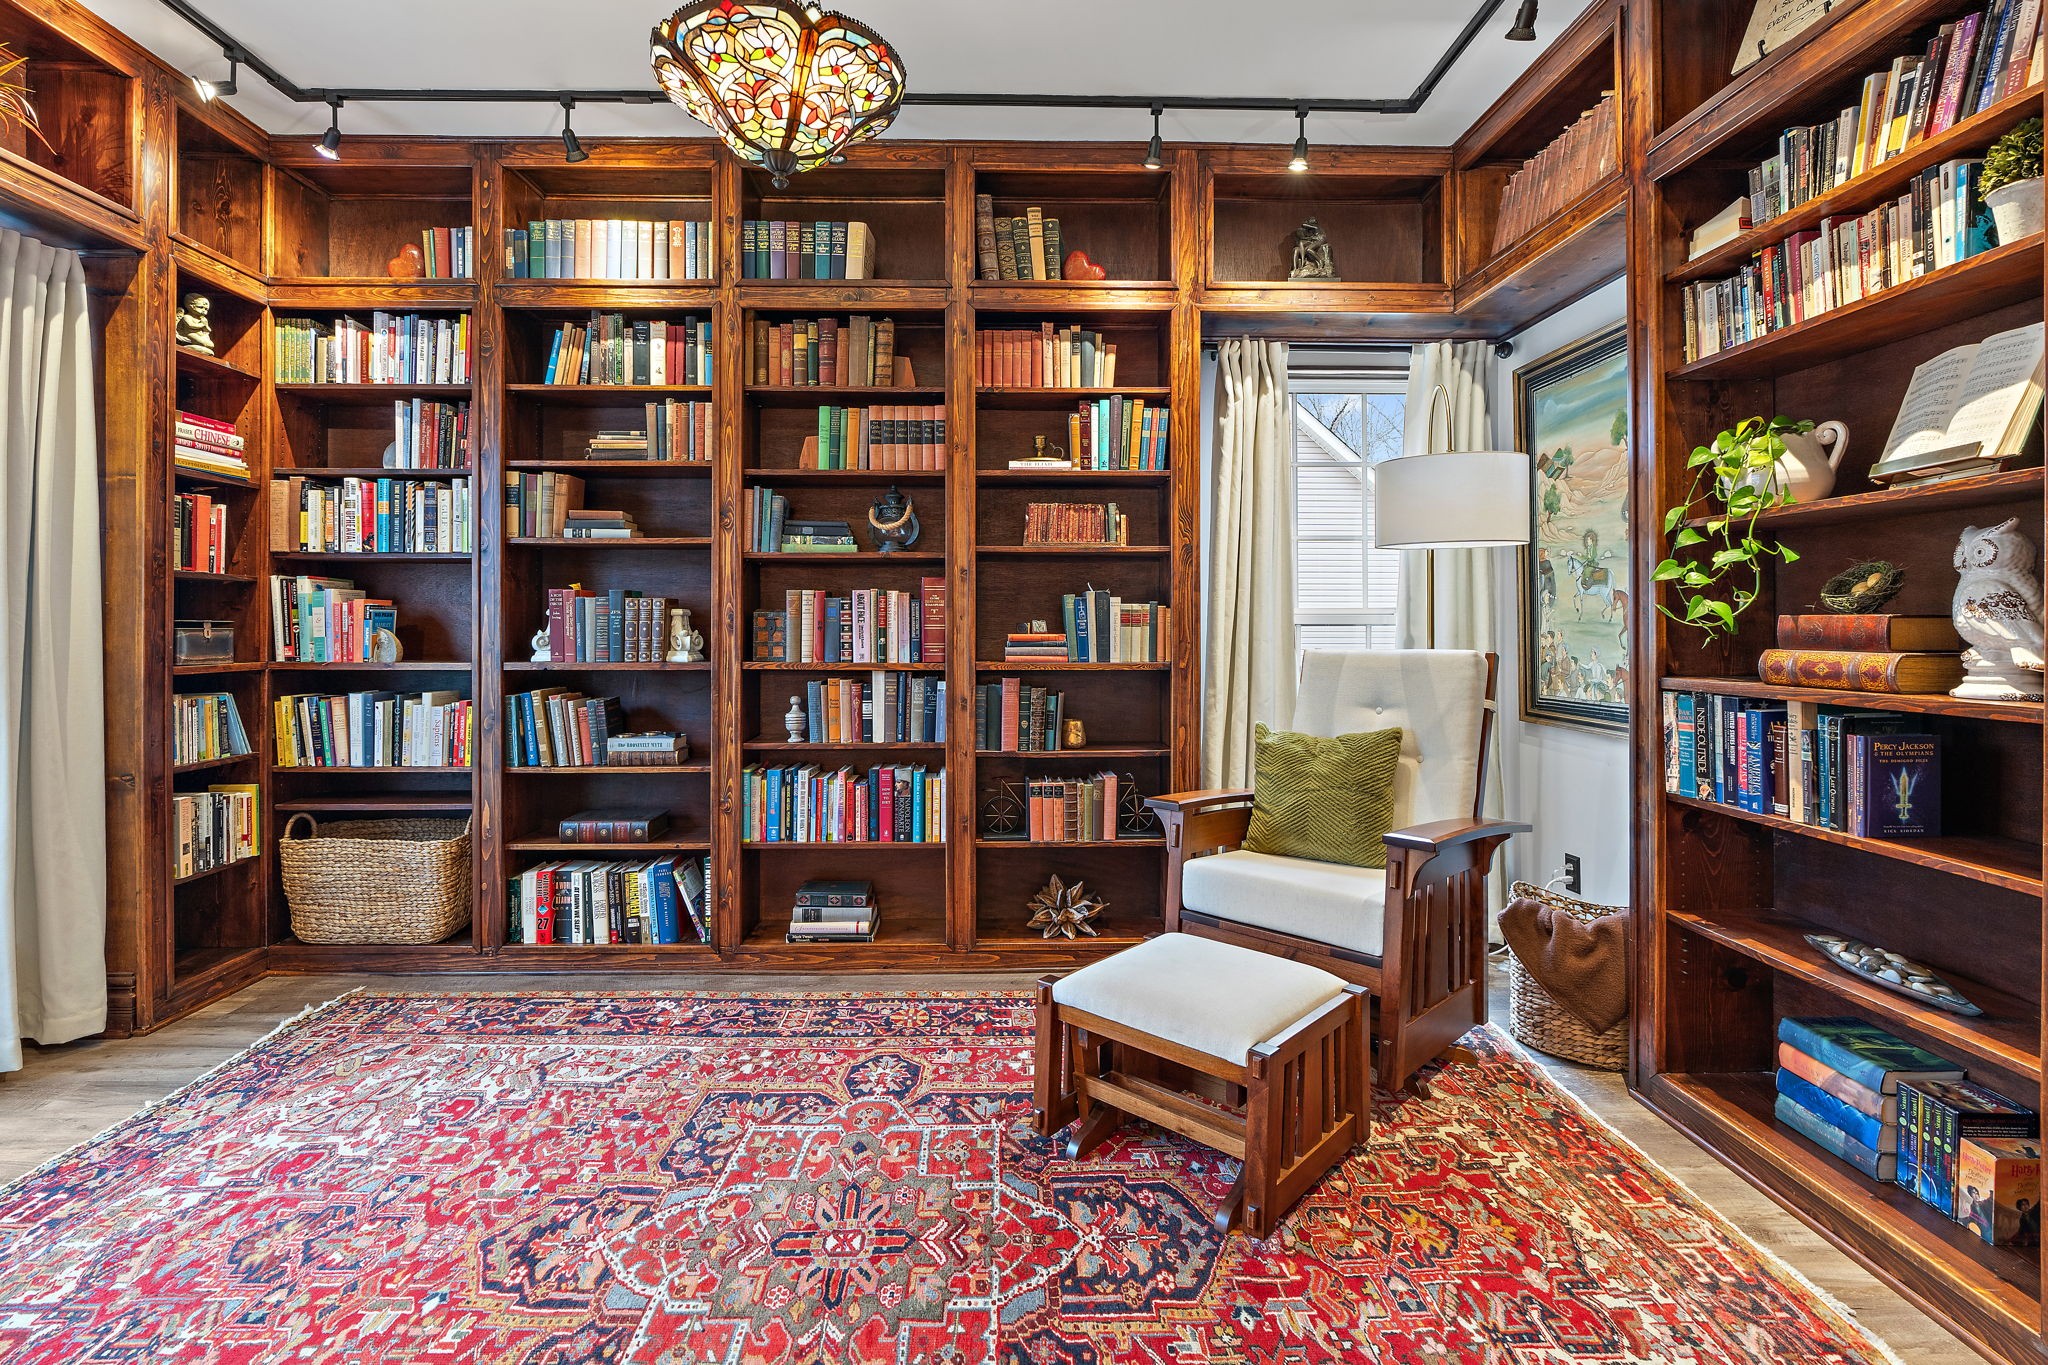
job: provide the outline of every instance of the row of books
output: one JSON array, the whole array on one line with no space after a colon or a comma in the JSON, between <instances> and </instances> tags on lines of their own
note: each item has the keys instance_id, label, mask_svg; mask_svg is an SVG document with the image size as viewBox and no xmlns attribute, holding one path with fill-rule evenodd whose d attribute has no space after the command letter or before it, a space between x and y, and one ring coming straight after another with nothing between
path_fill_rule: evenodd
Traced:
<instances>
[{"instance_id":1,"label":"row of books","mask_svg":"<svg viewBox=\"0 0 2048 1365\"><path fill-rule=\"evenodd\" d=\"M1168 466L1170 413L1166 408L1118 395L1082 402L1077 412L1068 415L1068 468L1097 470L1165 470Z\"/></svg>"},{"instance_id":2,"label":"row of books","mask_svg":"<svg viewBox=\"0 0 2048 1365\"><path fill-rule=\"evenodd\" d=\"M1128 520L1115 503L1034 502L1027 505L1022 542L1027 545L1128 545Z\"/></svg>"},{"instance_id":3,"label":"row of books","mask_svg":"<svg viewBox=\"0 0 2048 1365\"><path fill-rule=\"evenodd\" d=\"M513 768L622 767L671 767L689 761L689 742L686 733L674 730L628 731L621 699L615 696L595 697L563 687L555 686L507 695L506 764Z\"/></svg>"},{"instance_id":4,"label":"row of books","mask_svg":"<svg viewBox=\"0 0 2048 1365\"><path fill-rule=\"evenodd\" d=\"M648 843L666 833L671 824L670 812L656 808L602 808L579 811L562 818L557 824L557 839L564 843L601 844Z\"/></svg>"},{"instance_id":5,"label":"row of books","mask_svg":"<svg viewBox=\"0 0 2048 1365\"><path fill-rule=\"evenodd\" d=\"M1896 1184L1991 1244L2039 1245L2039 1117L2034 1111L1968 1078L1962 1066L1854 1017L1783 1018L1778 1026L1775 1116L1780 1122L1874 1180Z\"/></svg>"},{"instance_id":6,"label":"row of books","mask_svg":"<svg viewBox=\"0 0 2048 1365\"><path fill-rule=\"evenodd\" d=\"M1942 831L1941 737L1912 728L1911 718L1897 713L1822 706L1809 702L1779 703L1704 693L1664 692L1666 787L1670 792L1862 837L1891 839L1939 836Z\"/></svg>"},{"instance_id":7,"label":"row of books","mask_svg":"<svg viewBox=\"0 0 2048 1365\"><path fill-rule=\"evenodd\" d=\"M742 276L748 279L864 280L870 278L876 258L876 237L866 222L830 221L744 220L742 226Z\"/></svg>"},{"instance_id":8,"label":"row of books","mask_svg":"<svg viewBox=\"0 0 2048 1365\"><path fill-rule=\"evenodd\" d=\"M993 195L976 194L975 203L978 274L982 280L1062 280L1065 244L1059 219L1046 216L1040 206L1029 206L1021 216L996 216Z\"/></svg>"},{"instance_id":9,"label":"row of books","mask_svg":"<svg viewBox=\"0 0 2048 1365\"><path fill-rule=\"evenodd\" d=\"M1034 620L1005 637L1005 662L1070 662L1163 663L1170 640L1170 608L1157 602L1133 603L1101 590L1062 595L1062 630L1051 630L1043 620Z\"/></svg>"},{"instance_id":10,"label":"row of books","mask_svg":"<svg viewBox=\"0 0 2048 1365\"><path fill-rule=\"evenodd\" d=\"M430 279L467 279L475 276L475 230L471 227L440 227L422 229L420 234L424 276Z\"/></svg>"},{"instance_id":11,"label":"row of books","mask_svg":"<svg viewBox=\"0 0 2048 1365\"><path fill-rule=\"evenodd\" d=\"M1026 684L1015 677L977 685L975 700L975 749L985 752L1046 752L1063 750L1064 693Z\"/></svg>"},{"instance_id":12,"label":"row of books","mask_svg":"<svg viewBox=\"0 0 2048 1365\"><path fill-rule=\"evenodd\" d=\"M506 274L512 279L595 279L629 281L711 279L715 254L710 222L687 220L547 219L530 221L525 228L506 230Z\"/></svg>"},{"instance_id":13,"label":"row of books","mask_svg":"<svg viewBox=\"0 0 2048 1365\"><path fill-rule=\"evenodd\" d=\"M976 332L976 385L985 388L1108 388L1116 385L1117 346L1101 333L1076 326L1061 328L1049 321L1034 329L983 329Z\"/></svg>"},{"instance_id":14,"label":"row of books","mask_svg":"<svg viewBox=\"0 0 2048 1365\"><path fill-rule=\"evenodd\" d=\"M714 374L711 322L707 319L630 319L620 313L593 310L586 322L560 322L552 334L541 382L548 385L710 385Z\"/></svg>"},{"instance_id":15,"label":"row of books","mask_svg":"<svg viewBox=\"0 0 2048 1365\"><path fill-rule=\"evenodd\" d=\"M600 430L587 438L585 457L595 460L641 460L675 463L709 463L715 455L717 430L711 402L668 399L645 404L644 426L637 429Z\"/></svg>"},{"instance_id":16,"label":"row of books","mask_svg":"<svg viewBox=\"0 0 2048 1365\"><path fill-rule=\"evenodd\" d=\"M948 434L944 404L921 405L881 405L859 408L820 406L816 438L805 438L800 457L800 467L816 469L945 470Z\"/></svg>"},{"instance_id":17,"label":"row of books","mask_svg":"<svg viewBox=\"0 0 2048 1365\"><path fill-rule=\"evenodd\" d=\"M259 788L252 784L219 784L203 792L172 794L172 876L184 879L258 856L260 807Z\"/></svg>"},{"instance_id":18,"label":"row of books","mask_svg":"<svg viewBox=\"0 0 2048 1365\"><path fill-rule=\"evenodd\" d=\"M753 613L751 659L756 662L789 663L869 663L942 665L946 661L945 584L943 577L922 577L917 592L894 589L856 589L842 595L816 589L787 589L782 610L762 609Z\"/></svg>"},{"instance_id":19,"label":"row of books","mask_svg":"<svg viewBox=\"0 0 2048 1365\"><path fill-rule=\"evenodd\" d=\"M547 590L545 623L550 662L660 662L665 654L668 609L677 603L671 598L630 589L591 590L574 585Z\"/></svg>"},{"instance_id":20,"label":"row of books","mask_svg":"<svg viewBox=\"0 0 2048 1365\"><path fill-rule=\"evenodd\" d=\"M282 317L275 321L276 382L286 384L424 384L463 385L471 382L472 327L469 314L442 315L398 314L377 310L369 322L343 315L329 323L314 318Z\"/></svg>"},{"instance_id":21,"label":"row of books","mask_svg":"<svg viewBox=\"0 0 2048 1365\"><path fill-rule=\"evenodd\" d=\"M1696 360L1821 315L1990 250L1992 228L1978 189L1983 163L1979 160L1951 160L1916 175L1898 198L1855 215L1825 217L1817 227L1796 232L1765 248L1734 276L1688 284L1682 294L1686 360Z\"/></svg>"},{"instance_id":22,"label":"row of books","mask_svg":"<svg viewBox=\"0 0 2048 1365\"><path fill-rule=\"evenodd\" d=\"M864 881L811 879L801 884L793 898L787 942L875 942L881 911L872 883Z\"/></svg>"},{"instance_id":23,"label":"row of books","mask_svg":"<svg viewBox=\"0 0 2048 1365\"><path fill-rule=\"evenodd\" d=\"M582 507L586 489L585 481L579 476L558 472L506 471L503 483L503 532L509 538L545 538L563 536L570 513Z\"/></svg>"},{"instance_id":24,"label":"row of books","mask_svg":"<svg viewBox=\"0 0 2048 1365\"><path fill-rule=\"evenodd\" d=\"M877 670L865 680L838 677L806 681L804 697L805 741L814 744L943 743L946 737L946 683L940 679Z\"/></svg>"},{"instance_id":25,"label":"row of books","mask_svg":"<svg viewBox=\"0 0 2048 1365\"><path fill-rule=\"evenodd\" d=\"M388 599L372 598L350 580L306 575L272 575L270 579L274 656L276 662L337 663L379 661L378 632L397 632L396 606Z\"/></svg>"},{"instance_id":26,"label":"row of books","mask_svg":"<svg viewBox=\"0 0 2048 1365\"><path fill-rule=\"evenodd\" d=\"M1065 843L1119 841L1133 836L1119 832L1120 801L1128 791L1119 775L1105 771L1086 777L1038 776L1024 779L1025 820L1020 838L1033 842Z\"/></svg>"},{"instance_id":27,"label":"row of books","mask_svg":"<svg viewBox=\"0 0 2048 1365\"><path fill-rule=\"evenodd\" d=\"M690 856L631 860L579 859L544 862L514 875L508 883L508 942L525 945L584 945L709 943L710 916L705 858Z\"/></svg>"},{"instance_id":28,"label":"row of books","mask_svg":"<svg viewBox=\"0 0 2048 1365\"><path fill-rule=\"evenodd\" d=\"M1609 91L1560 135L1510 176L1502 190L1493 248L1497 253L1528 235L1617 169L1619 146L1615 95Z\"/></svg>"},{"instance_id":29,"label":"row of books","mask_svg":"<svg viewBox=\"0 0 2048 1365\"><path fill-rule=\"evenodd\" d=\"M363 691L340 694L287 694L274 699L274 739L280 768L468 768L473 762L473 702L448 689L408 695L389 691Z\"/></svg>"},{"instance_id":30,"label":"row of books","mask_svg":"<svg viewBox=\"0 0 2048 1365\"><path fill-rule=\"evenodd\" d=\"M246 442L233 423L182 410L175 413L173 460L178 467L237 478L247 479L251 474L245 453Z\"/></svg>"},{"instance_id":31,"label":"row of books","mask_svg":"<svg viewBox=\"0 0 2048 1365\"><path fill-rule=\"evenodd\" d=\"M234 696L225 692L193 694L174 694L172 701L173 762L180 765L245 756L252 751Z\"/></svg>"},{"instance_id":32,"label":"row of books","mask_svg":"<svg viewBox=\"0 0 2048 1365\"><path fill-rule=\"evenodd\" d=\"M832 771L817 765L767 768L751 765L742 770L742 837L748 843L940 843L945 841L946 772L921 765L879 766L860 774L847 766Z\"/></svg>"},{"instance_id":33,"label":"row of books","mask_svg":"<svg viewBox=\"0 0 2048 1365\"><path fill-rule=\"evenodd\" d=\"M227 532L227 507L204 493L177 493L173 500L172 533L172 560L174 570L209 573L226 573L231 562Z\"/></svg>"},{"instance_id":34,"label":"row of books","mask_svg":"<svg viewBox=\"0 0 2048 1365\"><path fill-rule=\"evenodd\" d=\"M273 479L269 487L271 543L274 550L331 553L471 553L474 547L471 480L463 477L446 481L348 477L333 482L294 475Z\"/></svg>"},{"instance_id":35,"label":"row of books","mask_svg":"<svg viewBox=\"0 0 2048 1365\"><path fill-rule=\"evenodd\" d=\"M861 549L848 521L841 519L793 519L788 517L788 499L767 486L754 486L749 489L747 533L749 551L760 553L854 553Z\"/></svg>"},{"instance_id":36,"label":"row of books","mask_svg":"<svg viewBox=\"0 0 2048 1365\"><path fill-rule=\"evenodd\" d=\"M751 331L749 357L752 384L783 387L891 387L910 384L908 363L898 366L894 319L854 315L843 320L830 317L776 322L756 317Z\"/></svg>"},{"instance_id":37,"label":"row of books","mask_svg":"<svg viewBox=\"0 0 2048 1365\"><path fill-rule=\"evenodd\" d=\"M467 469L470 465L470 405L467 401L447 402L414 398L394 402L395 442L383 461L387 467L407 469Z\"/></svg>"}]
</instances>

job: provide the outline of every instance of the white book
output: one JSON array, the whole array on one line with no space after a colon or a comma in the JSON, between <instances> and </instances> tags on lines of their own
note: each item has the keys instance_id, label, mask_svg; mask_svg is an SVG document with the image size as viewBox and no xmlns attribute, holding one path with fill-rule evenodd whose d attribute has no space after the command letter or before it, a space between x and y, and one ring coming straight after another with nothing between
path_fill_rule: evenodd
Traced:
<instances>
[{"instance_id":1,"label":"white book","mask_svg":"<svg viewBox=\"0 0 2048 1365\"><path fill-rule=\"evenodd\" d=\"M2017 454L2039 415L2043 399L2044 324L2032 323L1941 354L1916 369L1872 477L1880 481L1932 463L1976 457L1993 458Z\"/></svg>"}]
</instances>

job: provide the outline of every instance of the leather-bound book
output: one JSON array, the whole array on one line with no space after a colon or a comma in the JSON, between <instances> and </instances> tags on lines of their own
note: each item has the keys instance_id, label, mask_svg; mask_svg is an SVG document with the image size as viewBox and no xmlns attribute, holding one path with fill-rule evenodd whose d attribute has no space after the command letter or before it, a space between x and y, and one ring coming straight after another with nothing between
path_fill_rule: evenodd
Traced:
<instances>
[{"instance_id":1,"label":"leather-bound book","mask_svg":"<svg viewBox=\"0 0 2048 1365\"><path fill-rule=\"evenodd\" d=\"M1763 652L1758 669L1762 681L1774 685L1899 694L1945 693L1962 680L1963 668L1959 655L1943 653L1772 648Z\"/></svg>"},{"instance_id":2,"label":"leather-bound book","mask_svg":"<svg viewBox=\"0 0 2048 1365\"><path fill-rule=\"evenodd\" d=\"M1870 651L1960 651L1964 646L1949 616L1881 614L1823 614L1780 614L1777 619L1777 645L1784 649Z\"/></svg>"}]
</instances>

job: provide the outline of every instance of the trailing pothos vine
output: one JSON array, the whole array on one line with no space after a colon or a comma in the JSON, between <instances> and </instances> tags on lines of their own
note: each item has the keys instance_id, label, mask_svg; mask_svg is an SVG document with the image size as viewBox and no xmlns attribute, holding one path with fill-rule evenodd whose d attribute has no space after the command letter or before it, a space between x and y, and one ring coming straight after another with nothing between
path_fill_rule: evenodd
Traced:
<instances>
[{"instance_id":1,"label":"trailing pothos vine","mask_svg":"<svg viewBox=\"0 0 2048 1365\"><path fill-rule=\"evenodd\" d=\"M1700 629L1710 640L1735 633L1736 619L1759 596L1765 560L1793 563L1800 557L1788 547L1757 535L1757 518L1786 499L1773 473L1787 450L1781 434L1811 432L1814 422L1753 416L1692 451L1686 463L1693 479L1685 499L1665 512L1664 527L1672 553L1654 568L1653 581L1676 586L1679 607L1660 601L1657 609L1675 621ZM1705 498L1718 507L1711 515L1696 519L1693 508Z\"/></svg>"}]
</instances>

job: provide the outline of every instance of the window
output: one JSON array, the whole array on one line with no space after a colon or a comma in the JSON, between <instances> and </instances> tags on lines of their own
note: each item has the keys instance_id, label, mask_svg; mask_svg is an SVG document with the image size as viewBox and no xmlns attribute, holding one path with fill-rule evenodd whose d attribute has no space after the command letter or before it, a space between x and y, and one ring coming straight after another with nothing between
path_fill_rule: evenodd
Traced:
<instances>
[{"instance_id":1,"label":"window","mask_svg":"<svg viewBox=\"0 0 2048 1365\"><path fill-rule=\"evenodd\" d=\"M1341 377L1297 371L1291 378L1294 433L1296 560L1295 621L1300 649L1348 650L1397 647L1395 620L1400 552L1373 548L1374 512L1369 466L1400 454L1405 416L1405 382L1397 377Z\"/></svg>"}]
</instances>

